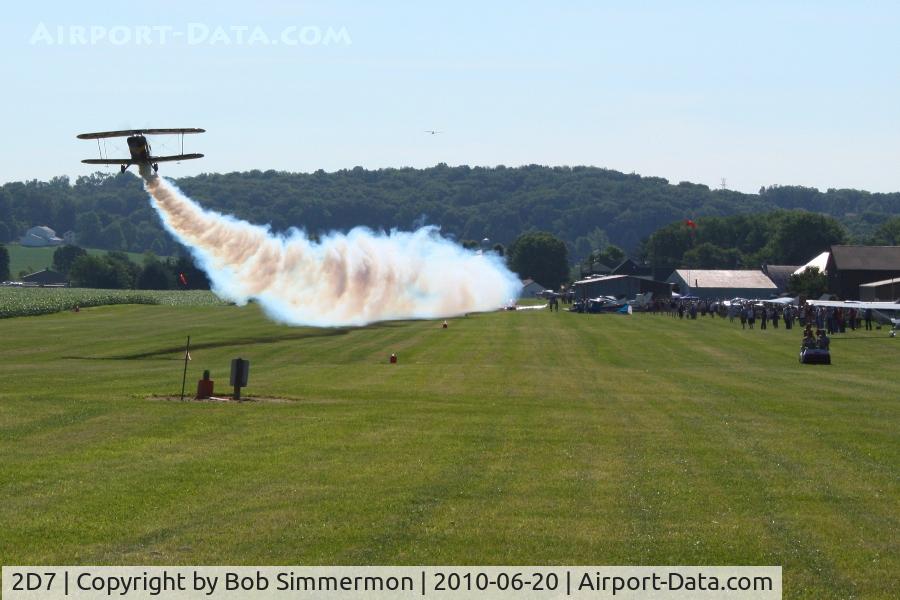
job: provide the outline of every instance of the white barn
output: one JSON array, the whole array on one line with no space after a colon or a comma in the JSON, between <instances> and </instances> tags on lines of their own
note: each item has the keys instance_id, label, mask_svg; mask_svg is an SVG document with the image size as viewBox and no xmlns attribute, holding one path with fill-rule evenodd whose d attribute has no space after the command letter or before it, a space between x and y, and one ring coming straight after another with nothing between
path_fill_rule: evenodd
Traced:
<instances>
[{"instance_id":1,"label":"white barn","mask_svg":"<svg viewBox=\"0 0 900 600\"><path fill-rule=\"evenodd\" d=\"M58 246L65 242L62 238L57 237L56 232L52 229L46 226L36 226L31 228L25 233L20 240L21 246L34 247Z\"/></svg>"}]
</instances>

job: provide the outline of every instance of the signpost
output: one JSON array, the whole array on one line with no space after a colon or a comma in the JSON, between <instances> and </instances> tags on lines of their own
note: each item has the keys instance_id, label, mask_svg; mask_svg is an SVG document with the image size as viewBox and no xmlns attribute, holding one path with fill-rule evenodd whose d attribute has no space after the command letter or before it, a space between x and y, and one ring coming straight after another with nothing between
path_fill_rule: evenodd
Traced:
<instances>
[{"instance_id":1,"label":"signpost","mask_svg":"<svg viewBox=\"0 0 900 600\"><path fill-rule=\"evenodd\" d=\"M182 383L181 397L180 400L183 401L184 397L186 378L186 374L188 363L190 359L190 335L187 338L186 348L184 358L183 382Z\"/></svg>"}]
</instances>

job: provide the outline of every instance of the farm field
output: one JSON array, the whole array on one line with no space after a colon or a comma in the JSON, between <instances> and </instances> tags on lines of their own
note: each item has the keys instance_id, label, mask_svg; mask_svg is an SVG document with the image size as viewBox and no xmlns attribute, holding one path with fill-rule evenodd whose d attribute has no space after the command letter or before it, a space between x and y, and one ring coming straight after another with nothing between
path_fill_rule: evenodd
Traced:
<instances>
[{"instance_id":1,"label":"farm field","mask_svg":"<svg viewBox=\"0 0 900 600\"><path fill-rule=\"evenodd\" d=\"M664 316L583 315L530 311L483 314L449 320L448 330L433 321L383 323L363 328L321 329L284 327L266 319L256 307L117 305L0 321L0 563L15 564L513 564L783 565L786 598L897 598L900 568L900 382L896 377L900 342L881 331L835 335L831 367L798 365L799 330L744 331L722 319L679 320ZM239 356L251 361L247 403L179 402L185 337L192 339L187 390L210 368L219 393L227 392L228 361Z\"/></svg>"},{"instance_id":2,"label":"farm field","mask_svg":"<svg viewBox=\"0 0 900 600\"><path fill-rule=\"evenodd\" d=\"M80 308L119 304L142 304L180 306L219 305L226 303L207 290L131 290L75 288L5 287L0 287L0 319L48 314Z\"/></svg>"},{"instance_id":3,"label":"farm field","mask_svg":"<svg viewBox=\"0 0 900 600\"><path fill-rule=\"evenodd\" d=\"M12 280L20 280L19 272L25 271L29 273L45 269L52 268L53 260L53 254L57 247L28 247L15 243L5 244L10 256L10 265L9 269ZM143 261L143 253L127 253L130 260L140 265ZM105 255L107 250L94 249L85 249L91 255Z\"/></svg>"}]
</instances>

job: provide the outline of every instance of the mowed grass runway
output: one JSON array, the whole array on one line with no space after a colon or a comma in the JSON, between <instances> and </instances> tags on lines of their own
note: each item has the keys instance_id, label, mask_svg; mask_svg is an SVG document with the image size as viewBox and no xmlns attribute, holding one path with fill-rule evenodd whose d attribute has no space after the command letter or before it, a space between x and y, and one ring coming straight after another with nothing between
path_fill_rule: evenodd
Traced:
<instances>
[{"instance_id":1,"label":"mowed grass runway","mask_svg":"<svg viewBox=\"0 0 900 600\"><path fill-rule=\"evenodd\" d=\"M485 314L451 320L446 330L437 322L388 323L357 329L290 328L269 322L256 307L176 307L127 305L0 321L0 561L4 564L739 564L784 565L785 598L897 598L900 567L900 380L900 343L884 330L835 336L832 367L798 365L799 330L746 331L721 319L679 320L664 316L581 315L532 311ZM220 394L227 391L229 359L240 356L252 362L247 396L287 399L236 405L152 399L180 392L184 340L193 336L187 388L192 392L204 367L211 370ZM399 365L387 364L391 351L399 355Z\"/></svg>"}]
</instances>

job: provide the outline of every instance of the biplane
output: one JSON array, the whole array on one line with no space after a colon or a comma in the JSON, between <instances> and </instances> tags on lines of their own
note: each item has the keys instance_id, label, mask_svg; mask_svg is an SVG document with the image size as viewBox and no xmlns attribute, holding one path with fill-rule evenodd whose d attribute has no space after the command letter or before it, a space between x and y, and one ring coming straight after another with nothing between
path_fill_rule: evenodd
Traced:
<instances>
[{"instance_id":1,"label":"biplane","mask_svg":"<svg viewBox=\"0 0 900 600\"><path fill-rule=\"evenodd\" d=\"M131 165L151 167L154 172L158 172L159 162L168 162L203 158L204 154L184 154L183 134L191 134L204 133L205 129L195 128L157 128L155 129L128 130L86 133L77 135L77 139L97 139L101 159L85 159L81 161L86 164L119 165L122 173ZM178 155L164 156L152 156L151 147L147 140L145 135L182 135L181 143L182 153ZM102 149L100 147L100 138L127 137L127 142L131 158L115 159L104 158Z\"/></svg>"}]
</instances>

